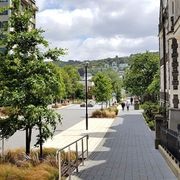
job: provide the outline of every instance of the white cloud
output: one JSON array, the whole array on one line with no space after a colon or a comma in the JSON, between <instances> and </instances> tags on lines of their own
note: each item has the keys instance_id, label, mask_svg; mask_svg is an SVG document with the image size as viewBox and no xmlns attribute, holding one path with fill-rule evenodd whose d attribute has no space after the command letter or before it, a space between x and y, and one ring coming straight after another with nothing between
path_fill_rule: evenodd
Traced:
<instances>
[{"instance_id":1,"label":"white cloud","mask_svg":"<svg viewBox=\"0 0 180 180\"><path fill-rule=\"evenodd\" d=\"M47 1L43 0L36 0L40 10L37 15L37 26L42 27L45 31L45 37L51 42L52 46L58 46L70 49L69 50L69 54L65 59L78 59L82 60L87 59L93 59L104 58L117 55L122 56L141 51L152 50L158 50L157 28L158 22L159 1L155 0L103 0L93 0L89 1L81 0L51 0Z\"/></svg>"}]
</instances>

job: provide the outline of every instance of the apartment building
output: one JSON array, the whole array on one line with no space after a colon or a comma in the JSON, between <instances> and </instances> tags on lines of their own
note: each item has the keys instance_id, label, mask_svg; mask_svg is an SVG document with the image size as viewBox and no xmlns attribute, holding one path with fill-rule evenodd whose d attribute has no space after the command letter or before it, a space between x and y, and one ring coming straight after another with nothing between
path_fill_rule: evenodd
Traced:
<instances>
[{"instance_id":1,"label":"apartment building","mask_svg":"<svg viewBox=\"0 0 180 180\"><path fill-rule=\"evenodd\" d=\"M159 40L160 62L160 73L161 77L160 92L161 105L165 107L166 107L166 117L168 124L168 128L177 131L177 125L180 124L180 0L161 0L160 3L159 29Z\"/></svg>"},{"instance_id":2,"label":"apartment building","mask_svg":"<svg viewBox=\"0 0 180 180\"><path fill-rule=\"evenodd\" d=\"M32 8L34 11L33 18L32 16L31 23L31 27L34 28L35 28L35 23L36 25L35 21L36 17L35 18L36 14L37 8L35 4L35 0L20 0L20 6L21 10L28 8ZM11 13L10 10L7 10L1 13L0 14L0 27L1 29L4 25L5 24L6 24ZM12 1L13 0L0 0L0 7L6 7L11 5Z\"/></svg>"}]
</instances>

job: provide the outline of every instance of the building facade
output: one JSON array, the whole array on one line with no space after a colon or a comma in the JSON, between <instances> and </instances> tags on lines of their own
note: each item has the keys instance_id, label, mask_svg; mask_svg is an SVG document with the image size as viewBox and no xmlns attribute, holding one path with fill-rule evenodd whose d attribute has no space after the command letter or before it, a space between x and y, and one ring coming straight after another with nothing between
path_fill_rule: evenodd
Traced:
<instances>
[{"instance_id":1,"label":"building facade","mask_svg":"<svg viewBox=\"0 0 180 180\"><path fill-rule=\"evenodd\" d=\"M159 29L159 40L160 62L160 73L161 77L160 92L161 105L165 107L166 109L166 117L168 124L168 128L177 131L177 125L180 124L180 0L161 0L160 5Z\"/></svg>"},{"instance_id":2,"label":"building facade","mask_svg":"<svg viewBox=\"0 0 180 180\"><path fill-rule=\"evenodd\" d=\"M34 10L34 12L33 16L31 20L31 28L35 28L35 23L36 25L35 21L36 17L34 16L36 16L37 6L36 8L35 0L20 0L20 7L23 12L23 8L24 9L30 8ZM5 10L4 12L0 13L0 29L3 28L4 24L6 24L8 21L8 19L11 14L10 10ZM12 1L13 0L0 0L0 7L7 7L11 5Z\"/></svg>"}]
</instances>

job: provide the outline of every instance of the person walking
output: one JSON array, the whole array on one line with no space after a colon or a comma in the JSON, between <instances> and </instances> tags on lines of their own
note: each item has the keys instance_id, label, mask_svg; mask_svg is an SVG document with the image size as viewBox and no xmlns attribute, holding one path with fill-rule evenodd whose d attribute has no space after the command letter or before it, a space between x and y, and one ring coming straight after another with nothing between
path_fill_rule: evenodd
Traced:
<instances>
[{"instance_id":1,"label":"person walking","mask_svg":"<svg viewBox=\"0 0 180 180\"><path fill-rule=\"evenodd\" d=\"M125 103L123 102L122 101L121 106L123 111L124 111Z\"/></svg>"},{"instance_id":2,"label":"person walking","mask_svg":"<svg viewBox=\"0 0 180 180\"><path fill-rule=\"evenodd\" d=\"M129 101L126 101L127 112L128 110L129 112L129 105L130 105Z\"/></svg>"},{"instance_id":3,"label":"person walking","mask_svg":"<svg viewBox=\"0 0 180 180\"><path fill-rule=\"evenodd\" d=\"M133 103L133 98L131 96L130 100L132 106Z\"/></svg>"}]
</instances>

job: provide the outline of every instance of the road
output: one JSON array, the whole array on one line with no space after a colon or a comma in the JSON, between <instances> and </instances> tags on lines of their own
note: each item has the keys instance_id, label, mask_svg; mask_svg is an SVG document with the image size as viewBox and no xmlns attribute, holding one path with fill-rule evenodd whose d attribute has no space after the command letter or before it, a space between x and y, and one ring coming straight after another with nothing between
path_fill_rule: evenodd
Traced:
<instances>
[{"instance_id":1,"label":"road","mask_svg":"<svg viewBox=\"0 0 180 180\"><path fill-rule=\"evenodd\" d=\"M63 131L81 121L84 119L85 120L85 111L85 107L80 107L80 105L71 105L62 109L56 110L59 114L60 113L63 119L62 120L62 124L58 124L55 134L55 135L62 132ZM15 148L21 148L25 147L25 132L23 131L17 131L12 137L7 140L5 140L5 150ZM38 131L34 129L32 135L32 140L31 142L32 148L36 141L36 137L38 133ZM93 106L95 107L88 107L88 115L91 116L93 110L98 109L101 107L98 105ZM2 149L2 143L0 140L0 153ZM85 121L84 122L84 128L86 127L85 125Z\"/></svg>"}]
</instances>

